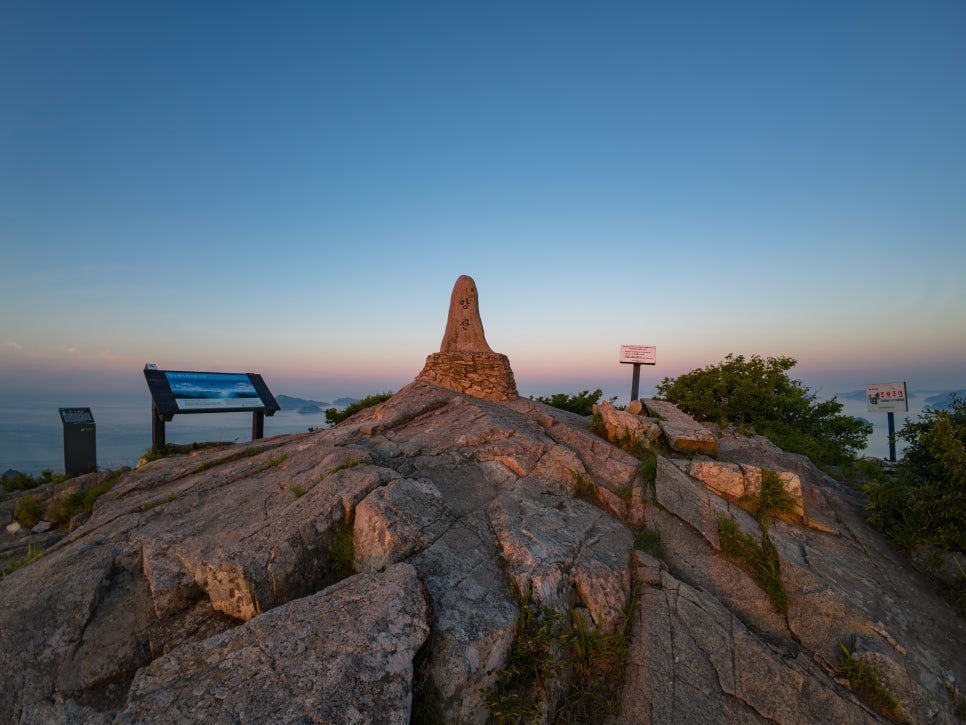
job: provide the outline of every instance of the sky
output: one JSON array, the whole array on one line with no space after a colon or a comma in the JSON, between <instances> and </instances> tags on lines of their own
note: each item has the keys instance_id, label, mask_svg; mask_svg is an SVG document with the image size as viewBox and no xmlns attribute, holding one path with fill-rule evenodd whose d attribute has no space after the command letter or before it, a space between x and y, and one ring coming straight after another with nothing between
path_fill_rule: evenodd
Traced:
<instances>
[{"instance_id":1,"label":"sky","mask_svg":"<svg viewBox=\"0 0 966 725\"><path fill-rule=\"evenodd\" d=\"M522 395L599 389L628 397L631 369L618 363L620 344L655 345L658 364L642 369L641 389L733 354L795 357L792 376L823 397L890 380L934 390L966 388L966 5L961 0L809 2L249 2L0 0L0 399L56 399L73 405L98 396L145 395L144 363L164 369L260 373L273 392L325 400L397 389L412 380L441 342L452 286L463 273L475 278L488 343L509 357Z\"/></svg>"}]
</instances>

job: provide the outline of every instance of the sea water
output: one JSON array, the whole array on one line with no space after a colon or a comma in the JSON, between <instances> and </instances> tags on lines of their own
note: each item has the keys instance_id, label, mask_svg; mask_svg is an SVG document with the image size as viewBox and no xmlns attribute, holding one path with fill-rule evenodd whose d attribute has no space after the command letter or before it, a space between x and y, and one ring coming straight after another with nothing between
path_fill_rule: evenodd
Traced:
<instances>
[{"instance_id":1,"label":"sea water","mask_svg":"<svg viewBox=\"0 0 966 725\"><path fill-rule=\"evenodd\" d=\"M58 407L47 403L18 403L14 405L4 403L0 408L0 474L11 469L35 476L47 468L57 473L64 471L64 430ZM151 405L149 400L145 402L115 402L91 401L82 405L61 407L89 407L95 422L95 441L97 464L100 469L115 469L122 466L134 466L142 455L151 447ZM181 444L212 441L241 442L250 440L252 433L252 413L205 413L177 415L165 425L165 442ZM324 415L320 413L305 415L292 411L279 411L264 419L264 434L266 438L274 435L306 432L311 428L325 427Z\"/></svg>"},{"instance_id":2,"label":"sea water","mask_svg":"<svg viewBox=\"0 0 966 725\"><path fill-rule=\"evenodd\" d=\"M38 402L4 403L0 404L0 474L11 469L37 476L43 469L50 469L56 473L64 470L63 428L57 405ZM151 445L151 402L147 401L94 401L59 407L90 407L95 422L97 463L100 469L113 469L122 466L133 466ZM252 413L204 413L177 415L166 425L166 442L180 444L211 441L241 442L251 439ZM874 458L889 458L887 415L883 413L869 413L864 400L838 398L843 405L843 414L864 418L873 424L874 430L862 455ZM289 410L264 418L264 436L305 432L311 428L325 427L324 414L305 415ZM895 426L898 433L907 418L916 419L927 404L925 399L929 394L909 393L909 414L895 413ZM901 457L904 445L900 440L897 444L897 457Z\"/></svg>"}]
</instances>

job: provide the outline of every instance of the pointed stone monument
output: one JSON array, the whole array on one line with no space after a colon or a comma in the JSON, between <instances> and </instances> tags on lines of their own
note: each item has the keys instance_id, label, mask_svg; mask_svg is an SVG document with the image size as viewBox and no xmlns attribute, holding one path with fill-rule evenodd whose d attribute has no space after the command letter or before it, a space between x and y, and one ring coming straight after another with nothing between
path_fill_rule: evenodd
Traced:
<instances>
[{"instance_id":1,"label":"pointed stone monument","mask_svg":"<svg viewBox=\"0 0 966 725\"><path fill-rule=\"evenodd\" d=\"M472 277L462 275L456 282L452 293L446 327L439 353L429 355L424 368L416 379L483 399L496 400L509 400L518 397L515 381L507 356L493 352L486 340L480 315L477 287Z\"/></svg>"}]
</instances>

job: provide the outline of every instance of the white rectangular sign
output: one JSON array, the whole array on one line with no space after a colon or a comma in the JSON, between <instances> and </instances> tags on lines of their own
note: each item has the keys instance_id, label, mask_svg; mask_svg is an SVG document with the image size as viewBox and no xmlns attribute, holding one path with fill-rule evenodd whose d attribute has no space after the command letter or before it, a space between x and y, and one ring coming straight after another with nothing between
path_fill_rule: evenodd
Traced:
<instances>
[{"instance_id":1,"label":"white rectangular sign","mask_svg":"<svg viewBox=\"0 0 966 725\"><path fill-rule=\"evenodd\" d=\"M869 412L908 412L906 385L905 381L879 384L870 384L866 386L866 390Z\"/></svg>"},{"instance_id":2,"label":"white rectangular sign","mask_svg":"<svg viewBox=\"0 0 966 725\"><path fill-rule=\"evenodd\" d=\"M656 365L656 346L621 345L620 352L620 363L627 363L651 365Z\"/></svg>"}]
</instances>

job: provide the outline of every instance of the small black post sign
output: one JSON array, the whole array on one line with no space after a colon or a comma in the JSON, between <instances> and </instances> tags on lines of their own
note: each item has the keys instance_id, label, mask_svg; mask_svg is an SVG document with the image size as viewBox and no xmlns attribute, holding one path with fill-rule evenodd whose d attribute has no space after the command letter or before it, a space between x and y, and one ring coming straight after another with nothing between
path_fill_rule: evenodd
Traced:
<instances>
[{"instance_id":1,"label":"small black post sign","mask_svg":"<svg viewBox=\"0 0 966 725\"><path fill-rule=\"evenodd\" d=\"M152 449L159 452L165 445L165 422L169 421L177 414L186 414L224 412L249 412L253 413L252 440L263 437L265 415L272 416L280 407L260 375L253 373L224 373L157 370L154 365L147 365L143 372L152 397Z\"/></svg>"},{"instance_id":2,"label":"small black post sign","mask_svg":"<svg viewBox=\"0 0 966 725\"><path fill-rule=\"evenodd\" d=\"M96 427L90 408L58 408L63 425L65 473L69 475L78 475L92 472L97 470L96 456Z\"/></svg>"},{"instance_id":3,"label":"small black post sign","mask_svg":"<svg viewBox=\"0 0 966 725\"><path fill-rule=\"evenodd\" d=\"M640 365L656 365L656 346L628 345L621 345L620 356L620 364L633 364L631 399L632 401L638 399L640 375Z\"/></svg>"}]
</instances>

